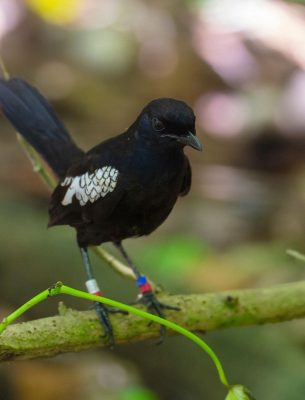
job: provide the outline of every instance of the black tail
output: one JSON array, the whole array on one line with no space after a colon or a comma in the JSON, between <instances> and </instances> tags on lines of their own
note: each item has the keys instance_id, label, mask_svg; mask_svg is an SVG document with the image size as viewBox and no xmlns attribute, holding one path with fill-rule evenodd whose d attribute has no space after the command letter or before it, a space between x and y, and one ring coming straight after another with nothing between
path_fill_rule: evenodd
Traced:
<instances>
[{"instance_id":1,"label":"black tail","mask_svg":"<svg viewBox=\"0 0 305 400\"><path fill-rule=\"evenodd\" d=\"M9 80L0 79L0 107L5 115L15 128L43 157L50 166L59 177L63 177L72 163L78 159L85 153L75 145L63 124L59 120L51 106L45 98L33 87L21 79L13 78Z\"/></svg>"}]
</instances>

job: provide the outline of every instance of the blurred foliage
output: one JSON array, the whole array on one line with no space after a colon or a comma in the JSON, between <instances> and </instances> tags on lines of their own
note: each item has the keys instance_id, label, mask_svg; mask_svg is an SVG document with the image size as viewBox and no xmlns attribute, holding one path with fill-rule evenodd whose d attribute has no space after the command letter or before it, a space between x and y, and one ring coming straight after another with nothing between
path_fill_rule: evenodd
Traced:
<instances>
[{"instance_id":1,"label":"blurred foliage","mask_svg":"<svg viewBox=\"0 0 305 400\"><path fill-rule=\"evenodd\" d=\"M180 233L181 234L174 234L162 241L156 242L153 247L150 247L141 254L141 262L149 268L153 270L166 282L171 281L174 283L177 279L178 283L182 276L185 276L186 271L191 272L200 263L204 263L212 250L197 237Z\"/></svg>"},{"instance_id":2,"label":"blurred foliage","mask_svg":"<svg viewBox=\"0 0 305 400\"><path fill-rule=\"evenodd\" d=\"M131 387L122 391L122 393L118 395L117 399L115 400L158 400L158 399L153 392L145 388L139 387Z\"/></svg>"}]
</instances>

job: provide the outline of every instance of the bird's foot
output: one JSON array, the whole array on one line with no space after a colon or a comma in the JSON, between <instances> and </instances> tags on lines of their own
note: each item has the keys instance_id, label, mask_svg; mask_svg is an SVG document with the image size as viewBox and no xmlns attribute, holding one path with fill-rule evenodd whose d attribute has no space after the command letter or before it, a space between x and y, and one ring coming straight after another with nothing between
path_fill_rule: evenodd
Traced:
<instances>
[{"instance_id":1,"label":"bird's foot","mask_svg":"<svg viewBox=\"0 0 305 400\"><path fill-rule=\"evenodd\" d=\"M111 349L113 347L115 343L113 334L113 330L112 325L109 319L109 314L117 314L117 313L126 315L129 313L125 311L117 308L109 307L108 307L103 304L99 302L95 302L93 306L95 310L99 320L105 332L104 337L107 339L108 345Z\"/></svg>"},{"instance_id":2,"label":"bird's foot","mask_svg":"<svg viewBox=\"0 0 305 400\"><path fill-rule=\"evenodd\" d=\"M137 302L143 304L147 307L148 311L152 312L161 317L164 318L164 315L163 310L167 310L178 311L182 310L179 307L173 306L167 304L161 303L152 291L150 291L141 294Z\"/></svg>"},{"instance_id":3,"label":"bird's foot","mask_svg":"<svg viewBox=\"0 0 305 400\"><path fill-rule=\"evenodd\" d=\"M166 318L163 310L167 310L180 311L180 308L162 303L161 303L152 291L148 291L141 294L138 300L138 303L141 303L145 305L148 311L162 318ZM164 325L160 325L160 337L156 344L160 344L164 341L166 333L166 328Z\"/></svg>"},{"instance_id":4,"label":"bird's foot","mask_svg":"<svg viewBox=\"0 0 305 400\"><path fill-rule=\"evenodd\" d=\"M112 325L109 319L109 313L115 313L128 314L128 312L115 308L105 306L105 305L99 302L93 302L93 306L97 314L99 320L105 332L104 336L107 340L109 347L114 347L114 341ZM97 282L94 278L90 278L90 279L86 281L86 286L89 293L98 296L102 296L102 293Z\"/></svg>"},{"instance_id":5,"label":"bird's foot","mask_svg":"<svg viewBox=\"0 0 305 400\"><path fill-rule=\"evenodd\" d=\"M114 345L114 341L113 330L112 325L109 318L109 309L105 306L99 302L95 302L94 305L95 310L99 320L103 328L105 333L104 336L106 339L109 346L109 347L113 347Z\"/></svg>"},{"instance_id":6,"label":"bird's foot","mask_svg":"<svg viewBox=\"0 0 305 400\"><path fill-rule=\"evenodd\" d=\"M138 277L137 283L141 293L139 297L137 302L144 304L149 312L153 313L162 318L165 318L164 310L180 311L181 308L161 303L158 299L153 292L152 288L145 276ZM166 332L166 328L162 325L160 325L160 338L157 344L161 344L165 337Z\"/></svg>"},{"instance_id":7,"label":"bird's foot","mask_svg":"<svg viewBox=\"0 0 305 400\"><path fill-rule=\"evenodd\" d=\"M109 314L128 314L128 312L121 310L117 308L107 307L103 304L96 301L94 304L95 311L102 326L105 332L104 336L107 340L109 348L113 348L115 343L113 334L113 330L112 325L109 318Z\"/></svg>"},{"instance_id":8,"label":"bird's foot","mask_svg":"<svg viewBox=\"0 0 305 400\"><path fill-rule=\"evenodd\" d=\"M105 332L104 336L107 340L109 348L113 348L115 343L113 335L113 332L112 325L109 318L109 314L123 314L127 315L129 313L126 311L118 309L120 308L108 307L101 303L97 301L96 301L93 306L98 317L99 321L103 328Z\"/></svg>"},{"instance_id":9,"label":"bird's foot","mask_svg":"<svg viewBox=\"0 0 305 400\"><path fill-rule=\"evenodd\" d=\"M120 308L110 307L103 305L104 308L107 309L108 313L111 314L117 314L128 315L129 313L127 311L119 309ZM92 306L90 306L90 309L96 308L95 304L94 302ZM99 303L98 301L97 303Z\"/></svg>"}]
</instances>

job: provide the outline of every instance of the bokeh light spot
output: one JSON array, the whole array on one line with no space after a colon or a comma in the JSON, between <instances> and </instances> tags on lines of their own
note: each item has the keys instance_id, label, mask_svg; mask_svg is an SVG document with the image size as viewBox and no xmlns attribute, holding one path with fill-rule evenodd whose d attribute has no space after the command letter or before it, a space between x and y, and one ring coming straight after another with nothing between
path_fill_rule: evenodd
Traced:
<instances>
[{"instance_id":1,"label":"bokeh light spot","mask_svg":"<svg viewBox=\"0 0 305 400\"><path fill-rule=\"evenodd\" d=\"M41 17L49 22L59 24L63 24L71 22L77 15L79 11L82 1L80 0L26 0L27 5L35 12L41 16Z\"/></svg>"},{"instance_id":2,"label":"bokeh light spot","mask_svg":"<svg viewBox=\"0 0 305 400\"><path fill-rule=\"evenodd\" d=\"M215 92L210 94L201 96L197 101L195 105L195 109L198 123L201 127L203 129L214 135L225 137L232 137L240 133L247 121L248 117L247 107L244 102L239 96L227 93Z\"/></svg>"}]
</instances>

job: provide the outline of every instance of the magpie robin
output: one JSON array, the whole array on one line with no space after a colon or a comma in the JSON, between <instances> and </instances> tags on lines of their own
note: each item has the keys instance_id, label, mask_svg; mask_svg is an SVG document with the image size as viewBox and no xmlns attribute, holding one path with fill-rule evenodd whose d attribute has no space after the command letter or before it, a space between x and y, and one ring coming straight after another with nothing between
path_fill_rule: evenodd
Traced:
<instances>
[{"instance_id":1,"label":"magpie robin","mask_svg":"<svg viewBox=\"0 0 305 400\"><path fill-rule=\"evenodd\" d=\"M105 242L113 242L136 275L141 300L149 310L163 317L163 309L177 309L159 302L145 276L141 274L130 259L122 246L123 239L150 234L167 218L179 196L184 196L189 192L191 184L191 169L189 161L182 150L188 145L197 150L203 150L195 132L195 117L191 108L183 102L168 98L162 98L151 101L141 112L134 123L123 133L99 144L86 153L77 147L45 98L33 87L23 80L14 78L9 80L0 79L0 107L7 118L21 135L40 153L59 178L59 182L51 197L49 212L49 227L57 225L69 225L75 228L77 233L77 242L80 249L87 276L87 290L91 293L100 294L100 290L94 277L87 250L89 245L98 245ZM96 302L95 307L109 342L113 344L113 331L108 315L111 310Z\"/></svg>"}]
</instances>

